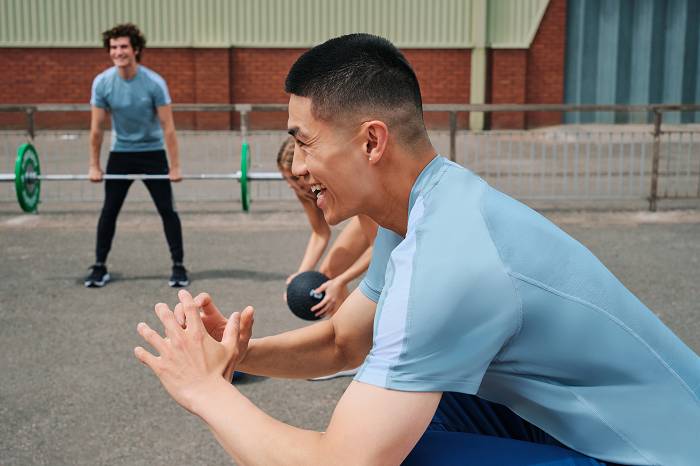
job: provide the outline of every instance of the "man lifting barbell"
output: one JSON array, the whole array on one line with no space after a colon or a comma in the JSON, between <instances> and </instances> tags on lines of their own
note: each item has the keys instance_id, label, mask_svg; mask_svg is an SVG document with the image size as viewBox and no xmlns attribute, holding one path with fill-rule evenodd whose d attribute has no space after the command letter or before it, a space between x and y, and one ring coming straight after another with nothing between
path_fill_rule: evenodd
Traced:
<instances>
[{"instance_id":1,"label":"man lifting barbell","mask_svg":"<svg viewBox=\"0 0 700 466\"><path fill-rule=\"evenodd\" d=\"M92 84L89 179L94 182L102 181L103 174L99 161L106 117L110 112L113 131L111 150L106 170L108 174L169 174L169 180L143 180L161 216L173 264L169 285L173 287L187 286L189 282L183 262L184 252L180 219L175 209L170 181L181 181L178 147L171 106L171 100L165 80L155 72L139 64L147 40L135 25L128 23L115 26L102 34L103 44L108 51L114 66L98 75ZM86 287L102 287L111 279L106 266L107 256L110 250L115 231L117 217L133 180L106 180L104 202L97 227L96 260L84 282ZM164 147L164 140L170 160L170 168Z\"/></svg>"}]
</instances>

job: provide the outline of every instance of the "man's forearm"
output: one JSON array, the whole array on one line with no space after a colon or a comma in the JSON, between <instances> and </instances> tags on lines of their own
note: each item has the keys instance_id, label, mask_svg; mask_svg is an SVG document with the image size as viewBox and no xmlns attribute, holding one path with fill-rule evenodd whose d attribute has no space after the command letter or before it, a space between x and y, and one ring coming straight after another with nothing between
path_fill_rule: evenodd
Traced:
<instances>
[{"instance_id":1,"label":"man's forearm","mask_svg":"<svg viewBox=\"0 0 700 466\"><path fill-rule=\"evenodd\" d=\"M103 140L103 131L90 131L90 155L89 166L91 167L100 168L100 153Z\"/></svg>"},{"instance_id":2,"label":"man's forearm","mask_svg":"<svg viewBox=\"0 0 700 466\"><path fill-rule=\"evenodd\" d=\"M278 377L301 378L315 377L359 366L370 351L372 344L373 326L376 304L362 294L358 289L351 293L331 319L320 321L311 325L275 336L252 340L244 359L239 363L236 369L254 374Z\"/></svg>"},{"instance_id":3,"label":"man's forearm","mask_svg":"<svg viewBox=\"0 0 700 466\"><path fill-rule=\"evenodd\" d=\"M254 374L273 377L290 378L308 378L339 371L345 368L349 363L347 356L337 344L333 327L330 319L309 326L277 335L251 340L248 351L245 357L235 369Z\"/></svg>"},{"instance_id":4,"label":"man's forearm","mask_svg":"<svg viewBox=\"0 0 700 466\"><path fill-rule=\"evenodd\" d=\"M164 139L169 159L169 164L171 168L179 168L180 164L179 149L175 130L167 131L164 136Z\"/></svg>"},{"instance_id":5,"label":"man's forearm","mask_svg":"<svg viewBox=\"0 0 700 466\"><path fill-rule=\"evenodd\" d=\"M302 465L327 464L330 452L324 453L322 444L323 434L290 426L274 419L263 412L222 378L220 382L206 390L206 396L193 406L193 411L205 421L222 447L241 465Z\"/></svg>"}]
</instances>

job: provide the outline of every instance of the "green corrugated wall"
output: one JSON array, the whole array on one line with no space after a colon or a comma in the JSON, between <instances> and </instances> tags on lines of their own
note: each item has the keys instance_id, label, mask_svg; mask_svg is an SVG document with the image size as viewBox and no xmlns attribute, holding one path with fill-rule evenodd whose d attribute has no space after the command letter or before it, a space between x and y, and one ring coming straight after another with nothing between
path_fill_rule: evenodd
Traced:
<instances>
[{"instance_id":1,"label":"green corrugated wall","mask_svg":"<svg viewBox=\"0 0 700 466\"><path fill-rule=\"evenodd\" d=\"M0 0L0 47L99 47L99 33L118 22L133 21L146 31L150 47L309 47L331 37L350 32L368 32L385 36L402 48L471 48L475 46L472 28L473 0L70 0ZM527 48L533 39L549 0L487 0L487 48Z\"/></svg>"}]
</instances>

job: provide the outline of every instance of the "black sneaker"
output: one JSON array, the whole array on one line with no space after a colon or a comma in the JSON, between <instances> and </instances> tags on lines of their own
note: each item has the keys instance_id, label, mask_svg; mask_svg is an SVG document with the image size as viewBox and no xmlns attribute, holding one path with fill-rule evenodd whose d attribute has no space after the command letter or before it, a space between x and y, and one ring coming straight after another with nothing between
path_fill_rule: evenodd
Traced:
<instances>
[{"instance_id":1,"label":"black sneaker","mask_svg":"<svg viewBox=\"0 0 700 466\"><path fill-rule=\"evenodd\" d=\"M84 282L85 287L92 288L96 288L103 287L106 283L110 281L110 276L105 265L101 264L96 264L90 267L91 272L86 278Z\"/></svg>"},{"instance_id":2,"label":"black sneaker","mask_svg":"<svg viewBox=\"0 0 700 466\"><path fill-rule=\"evenodd\" d=\"M172 287L185 287L189 285L189 281L185 267L181 264L175 264L172 268L172 273L168 283Z\"/></svg>"}]
</instances>

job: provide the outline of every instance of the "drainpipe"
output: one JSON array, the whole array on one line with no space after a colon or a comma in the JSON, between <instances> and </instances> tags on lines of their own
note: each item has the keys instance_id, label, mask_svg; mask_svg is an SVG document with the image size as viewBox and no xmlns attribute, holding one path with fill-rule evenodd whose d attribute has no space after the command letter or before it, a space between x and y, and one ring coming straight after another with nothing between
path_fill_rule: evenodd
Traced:
<instances>
[{"instance_id":1,"label":"drainpipe","mask_svg":"<svg viewBox=\"0 0 700 466\"><path fill-rule=\"evenodd\" d=\"M474 45L471 54L470 97L470 104L484 104L486 95L487 63L488 11L488 0L471 0L472 8L471 23ZM470 112L469 117L470 130L482 130L484 127L484 112Z\"/></svg>"}]
</instances>

